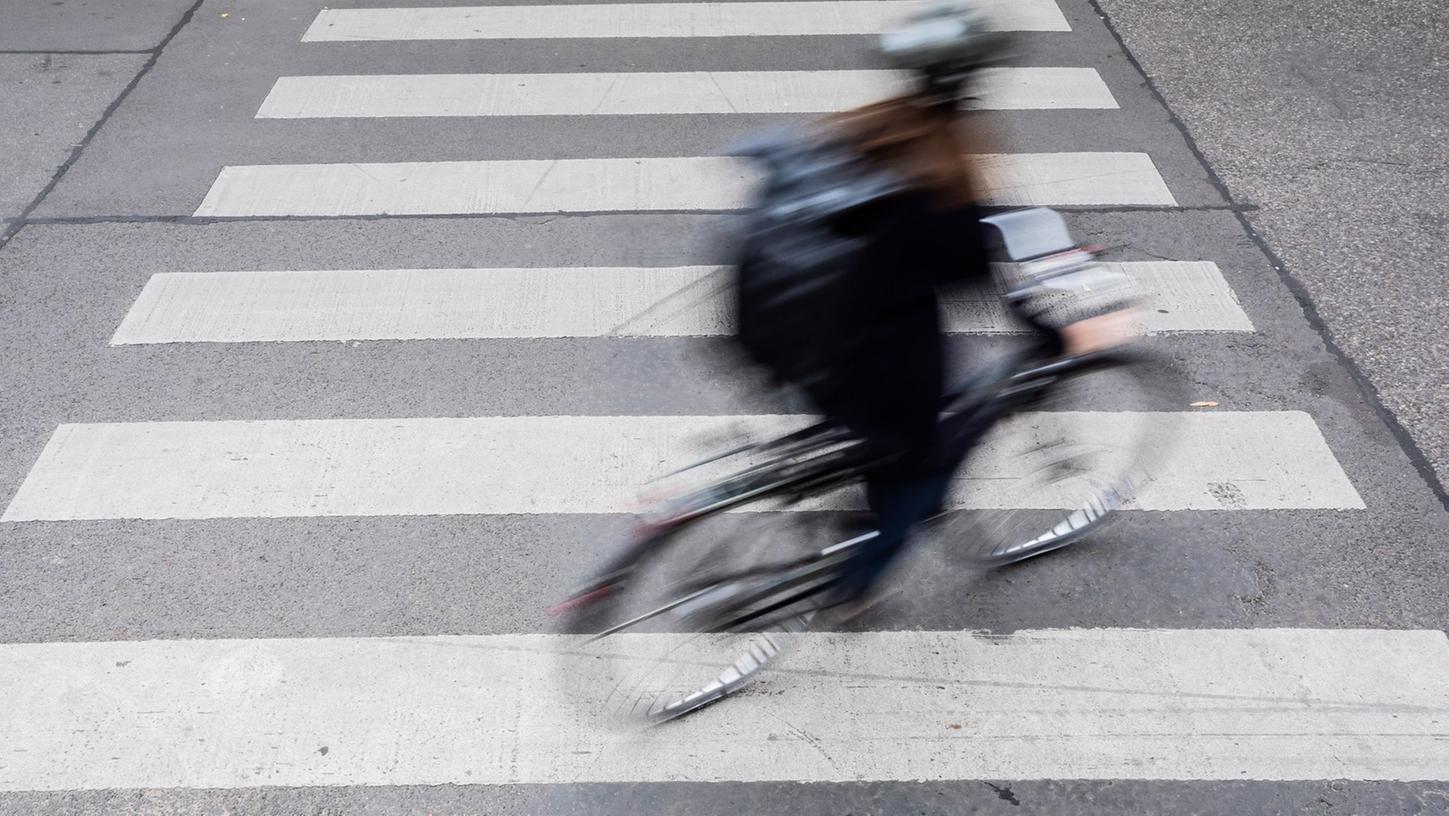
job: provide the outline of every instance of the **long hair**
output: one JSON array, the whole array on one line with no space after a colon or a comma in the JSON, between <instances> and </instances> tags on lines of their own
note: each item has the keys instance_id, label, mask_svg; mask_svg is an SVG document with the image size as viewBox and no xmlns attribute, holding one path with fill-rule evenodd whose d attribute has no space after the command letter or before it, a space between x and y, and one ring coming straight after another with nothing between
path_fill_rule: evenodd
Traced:
<instances>
[{"instance_id":1,"label":"long hair","mask_svg":"<svg viewBox=\"0 0 1449 816\"><path fill-rule=\"evenodd\" d=\"M970 147L980 142L969 126L977 123L963 120L949 105L932 105L923 95L911 94L886 100L833 116L825 121L828 129L871 161L901 176L913 186L936 194L945 206L974 203L980 186Z\"/></svg>"}]
</instances>

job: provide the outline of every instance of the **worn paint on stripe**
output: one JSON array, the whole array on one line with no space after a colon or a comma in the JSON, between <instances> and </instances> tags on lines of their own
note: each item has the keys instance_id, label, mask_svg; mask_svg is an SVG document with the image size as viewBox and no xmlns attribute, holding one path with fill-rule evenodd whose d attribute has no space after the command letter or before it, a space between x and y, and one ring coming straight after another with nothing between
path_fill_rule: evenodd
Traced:
<instances>
[{"instance_id":1,"label":"worn paint on stripe","mask_svg":"<svg viewBox=\"0 0 1449 816\"><path fill-rule=\"evenodd\" d=\"M323 9L303 36L304 42L421 40L567 38L688 38L742 36L865 35L891 30L922 5L914 0L836 0L832 2L727 2L505 6L470 6L427 8ZM998 31L1070 31L1070 26L1053 0L995 0L990 6L990 24Z\"/></svg>"},{"instance_id":2,"label":"worn paint on stripe","mask_svg":"<svg viewBox=\"0 0 1449 816\"><path fill-rule=\"evenodd\" d=\"M285 341L642 336L655 337L718 335L732 332L727 290L733 280L728 267L524 268L297 271L240 271L205 273L161 273L151 277L112 338L112 344ZM1252 325L1215 264L1203 262L1130 262L1105 264L1135 280L1142 299L1138 328L1145 333L1252 331ZM995 292L950 294L942 305L948 332L978 334L1017 332L1018 327Z\"/></svg>"},{"instance_id":3,"label":"worn paint on stripe","mask_svg":"<svg viewBox=\"0 0 1449 816\"><path fill-rule=\"evenodd\" d=\"M1077 630L1024 631L999 637L965 631L807 634L781 670L763 678L770 693L739 696L658 730L609 732L588 715L591 696L609 691L569 679L594 669L573 637L541 635L0 644L0 790L48 790L698 781L772 782L936 781L970 779L1317 780L1449 780L1449 643L1442 632L1407 630ZM647 643L622 637L611 646L625 655Z\"/></svg>"},{"instance_id":4,"label":"worn paint on stripe","mask_svg":"<svg viewBox=\"0 0 1449 816\"><path fill-rule=\"evenodd\" d=\"M720 157L636 158L228 166L223 169L195 213L196 217L475 214L534 212L679 211L736 210L748 205L757 180L758 168L743 160ZM1033 153L978 156L983 198L1000 205L1175 205L1175 201L1149 156L1139 153Z\"/></svg>"},{"instance_id":5,"label":"worn paint on stripe","mask_svg":"<svg viewBox=\"0 0 1449 816\"><path fill-rule=\"evenodd\" d=\"M754 436L772 435L805 424L804 416L721 416L511 417L66 424L56 430L0 521L126 518L189 518L475 514L608 513L629 509L634 491L659 474L710 451L699 440L718 440L736 429ZM1027 427L1040 441L1079 435L1107 445L1116 445L1124 429L1145 427L1174 438L1173 449L1141 488L1135 507L1151 510L1310 508L1359 508L1363 506L1310 416L1300 412L1209 413L1037 413ZM1077 497L1033 493L1025 499L1013 484L1035 465L988 444L956 480L950 502L956 507L1075 506ZM812 506L823 508L858 508L860 499L853 490L826 496Z\"/></svg>"},{"instance_id":6,"label":"worn paint on stripe","mask_svg":"<svg viewBox=\"0 0 1449 816\"><path fill-rule=\"evenodd\" d=\"M752 71L726 72L293 76L278 79L258 111L257 118L553 116L584 115L818 113L852 109L910 89L910 77L890 71L847 70L839 71ZM984 73L973 107L999 110L1113 108L1118 105L1096 70L1089 68L999 68Z\"/></svg>"},{"instance_id":7,"label":"worn paint on stripe","mask_svg":"<svg viewBox=\"0 0 1449 816\"><path fill-rule=\"evenodd\" d=\"M613 159L427 162L410 163L225 166L197 211L196 216L308 216L453 214L527 212L666 210L728 210L740 207L755 184L751 169L745 163L721 158L680 158L672 159Z\"/></svg>"}]
</instances>

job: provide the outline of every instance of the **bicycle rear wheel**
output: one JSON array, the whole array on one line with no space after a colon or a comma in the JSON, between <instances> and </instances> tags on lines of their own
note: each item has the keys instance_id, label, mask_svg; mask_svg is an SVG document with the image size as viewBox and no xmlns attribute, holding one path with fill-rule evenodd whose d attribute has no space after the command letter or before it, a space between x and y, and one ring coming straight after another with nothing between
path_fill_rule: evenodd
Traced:
<instances>
[{"instance_id":1,"label":"bicycle rear wheel","mask_svg":"<svg viewBox=\"0 0 1449 816\"><path fill-rule=\"evenodd\" d=\"M802 519L816 514L763 512L721 514L696 521L660 540L594 608L576 613L589 616L586 627L595 637L579 640L562 672L566 696L611 727L661 723L702 708L759 680L766 669L777 665L808 626L821 595L836 579L835 565L844 557L843 549L830 550L831 526Z\"/></svg>"},{"instance_id":2,"label":"bicycle rear wheel","mask_svg":"<svg viewBox=\"0 0 1449 816\"><path fill-rule=\"evenodd\" d=\"M1120 509L1133 507L1138 489L1149 482L1177 435L1177 416L1169 409L1181 406L1182 382L1167 361L1135 351L1118 362L1060 378L1028 407L1000 419L979 441L953 487L957 502L971 509L965 528L951 531L968 561L987 566L1006 565L1067 546L1099 530Z\"/></svg>"}]
</instances>

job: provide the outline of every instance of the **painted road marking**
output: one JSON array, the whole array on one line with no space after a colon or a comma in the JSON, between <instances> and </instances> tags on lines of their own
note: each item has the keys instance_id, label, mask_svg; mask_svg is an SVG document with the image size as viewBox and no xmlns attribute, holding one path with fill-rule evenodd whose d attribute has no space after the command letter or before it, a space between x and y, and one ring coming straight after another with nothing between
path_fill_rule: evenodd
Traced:
<instances>
[{"instance_id":1,"label":"painted road marking","mask_svg":"<svg viewBox=\"0 0 1449 816\"><path fill-rule=\"evenodd\" d=\"M845 70L841 71L752 71L730 72L292 76L279 78L262 104L256 118L548 116L583 115L825 113L855 108L907 91L912 86L909 77L892 71ZM1004 110L1053 109L1110 109L1119 107L1097 71L1088 67L998 68L985 73L973 107Z\"/></svg>"},{"instance_id":2,"label":"painted road marking","mask_svg":"<svg viewBox=\"0 0 1449 816\"><path fill-rule=\"evenodd\" d=\"M998 637L965 631L805 634L783 670L766 677L771 694L741 696L644 734L604 730L588 714L591 696L609 691L577 673L596 670L578 653L578 638L545 635L0 644L0 739L0 790L48 790L698 781L771 782L1074 778L1168 780L1449 780L1449 641L1438 631L1269 629L1215 630L1079 629L1024 631ZM644 635L608 642L620 654L653 646Z\"/></svg>"},{"instance_id":3,"label":"painted road marking","mask_svg":"<svg viewBox=\"0 0 1449 816\"><path fill-rule=\"evenodd\" d=\"M194 215L201 217L477 214L536 212L701 211L735 210L749 205L759 170L744 160L722 157L614 158L556 160L465 161L352 164L253 165L224 167ZM1142 153L1035 153L978 156L983 198L990 203L1008 206L1175 205L1175 200L1149 156Z\"/></svg>"},{"instance_id":4,"label":"painted road marking","mask_svg":"<svg viewBox=\"0 0 1449 816\"><path fill-rule=\"evenodd\" d=\"M627 511L637 490L664 471L690 462L737 429L759 438L807 424L808 416L532 416L452 418L213 421L69 424L58 427L0 521L136 518L192 518L484 514L607 513ZM1119 441L1124 429L1146 428L1174 439L1173 446L1140 489L1135 506L1147 510L1328 509L1363 508L1363 503L1335 459L1313 419L1303 412L1041 413L1025 424L1037 440L1084 436L1107 446ZM1033 462L986 444L957 479L950 500L953 507L1074 507L1078 497L1024 491L1016 481L1032 469ZM824 497L812 506L824 509L859 507L854 490ZM702 449L700 439L717 440Z\"/></svg>"},{"instance_id":5,"label":"painted road marking","mask_svg":"<svg viewBox=\"0 0 1449 816\"><path fill-rule=\"evenodd\" d=\"M671 267L426 269L309 271L234 271L203 273L162 273L151 276L112 339L112 344L572 337L665 337L723 335L733 331L728 292L733 277L728 266ZM1253 331L1253 326L1216 265L1208 262L1128 262L1103 264L1135 280L1140 296L1139 329L1146 333ZM1019 330L996 291L950 293L943 303L947 331L969 334L1011 333Z\"/></svg>"},{"instance_id":6,"label":"painted road marking","mask_svg":"<svg viewBox=\"0 0 1449 816\"><path fill-rule=\"evenodd\" d=\"M837 0L833 2L728 2L505 6L467 6L435 8L323 9L301 39L305 42L346 41L566 38L674 38L827 35L869 35L893 29L922 5L914 0ZM1005 31L1071 31L1055 0L997 0L990 9L992 26Z\"/></svg>"}]
</instances>

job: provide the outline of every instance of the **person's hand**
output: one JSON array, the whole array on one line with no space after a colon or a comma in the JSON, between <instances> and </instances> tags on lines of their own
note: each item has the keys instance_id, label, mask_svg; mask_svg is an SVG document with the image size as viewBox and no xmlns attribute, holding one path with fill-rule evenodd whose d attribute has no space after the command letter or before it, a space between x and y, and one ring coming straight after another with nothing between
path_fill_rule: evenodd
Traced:
<instances>
[{"instance_id":1,"label":"person's hand","mask_svg":"<svg viewBox=\"0 0 1449 816\"><path fill-rule=\"evenodd\" d=\"M1072 356L1105 350L1128 343L1136 336L1135 309L1121 309L1066 325L1061 330L1065 353Z\"/></svg>"}]
</instances>

